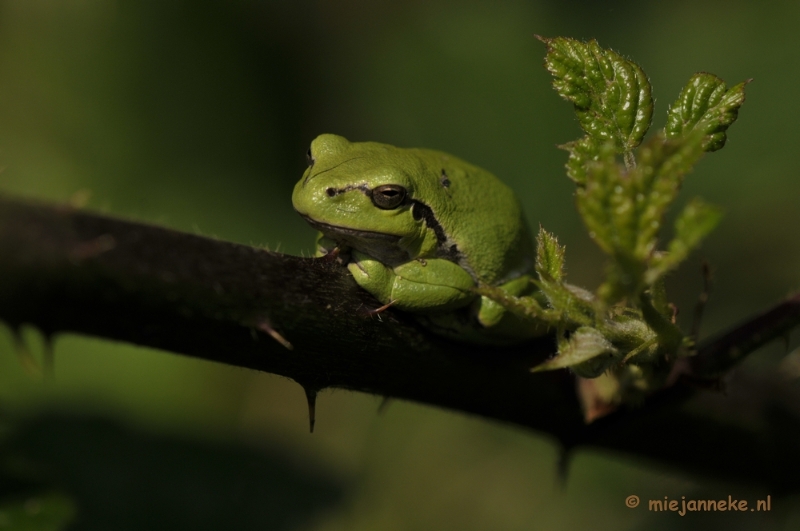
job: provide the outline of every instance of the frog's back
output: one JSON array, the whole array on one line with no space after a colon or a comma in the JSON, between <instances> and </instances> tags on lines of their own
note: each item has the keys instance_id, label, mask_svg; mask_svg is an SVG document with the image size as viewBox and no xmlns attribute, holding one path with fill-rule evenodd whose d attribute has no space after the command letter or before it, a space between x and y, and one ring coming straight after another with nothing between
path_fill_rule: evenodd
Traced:
<instances>
[{"instance_id":1,"label":"frog's back","mask_svg":"<svg viewBox=\"0 0 800 531\"><path fill-rule=\"evenodd\" d=\"M449 239L457 243L457 248L451 250L454 258L477 279L493 284L501 283L532 271L534 262L534 248L530 232L519 202L513 191L490 172L448 154L426 149L408 149L409 154L417 155L422 163L419 167L429 174L419 181L426 189L422 194L427 199L425 203L431 210L435 221L447 229Z\"/></svg>"}]
</instances>

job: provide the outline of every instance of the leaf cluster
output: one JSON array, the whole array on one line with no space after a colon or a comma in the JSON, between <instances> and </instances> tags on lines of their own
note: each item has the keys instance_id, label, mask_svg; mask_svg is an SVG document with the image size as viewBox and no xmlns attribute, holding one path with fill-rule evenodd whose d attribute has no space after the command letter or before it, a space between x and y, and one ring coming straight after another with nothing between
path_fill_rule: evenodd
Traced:
<instances>
[{"instance_id":1,"label":"leaf cluster","mask_svg":"<svg viewBox=\"0 0 800 531\"><path fill-rule=\"evenodd\" d=\"M722 80L708 73L694 74L668 111L666 127L644 141L652 120L653 102L650 82L640 66L593 41L539 37L547 46L545 65L553 77L553 88L572 105L585 136L562 146L568 153L567 175L576 185L576 205L591 238L609 258L605 279L595 294L564 282L564 248L545 229L539 229L536 285L545 299L514 300L490 290L484 292L518 313L544 320L558 332L559 344L558 355L533 369L537 371L568 367L584 378L604 377L604 402L631 401L663 384L676 359L692 353L693 338L683 334L675 324L673 307L668 303L663 286L664 276L678 266L720 222L721 210L698 199L691 200L677 216L671 238L663 248L658 247L666 213L673 204L684 179L704 153L720 149L726 143L728 127L736 120L747 81L728 88Z\"/></svg>"}]
</instances>

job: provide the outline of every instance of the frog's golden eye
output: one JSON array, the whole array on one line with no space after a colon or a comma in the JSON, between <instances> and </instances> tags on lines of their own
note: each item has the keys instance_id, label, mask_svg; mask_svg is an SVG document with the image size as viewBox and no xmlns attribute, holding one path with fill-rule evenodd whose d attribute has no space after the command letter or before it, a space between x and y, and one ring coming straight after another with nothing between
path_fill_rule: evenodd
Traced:
<instances>
[{"instance_id":1,"label":"frog's golden eye","mask_svg":"<svg viewBox=\"0 0 800 531\"><path fill-rule=\"evenodd\" d=\"M396 208L402 204L403 204L407 196L407 190L403 187L399 185L388 184L376 187L371 192L371 198L374 205L381 209L388 210Z\"/></svg>"},{"instance_id":2,"label":"frog's golden eye","mask_svg":"<svg viewBox=\"0 0 800 531\"><path fill-rule=\"evenodd\" d=\"M315 160L312 154L312 153L310 146L307 152L307 158L308 166L311 167L314 165Z\"/></svg>"}]
</instances>

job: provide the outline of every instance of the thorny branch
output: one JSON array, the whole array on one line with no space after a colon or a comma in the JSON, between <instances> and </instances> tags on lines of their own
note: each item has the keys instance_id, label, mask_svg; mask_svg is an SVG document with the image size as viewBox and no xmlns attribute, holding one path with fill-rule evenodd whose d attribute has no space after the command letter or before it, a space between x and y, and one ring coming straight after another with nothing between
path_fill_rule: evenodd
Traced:
<instances>
[{"instance_id":1,"label":"thorny branch","mask_svg":"<svg viewBox=\"0 0 800 531\"><path fill-rule=\"evenodd\" d=\"M658 465L690 473L761 484L776 494L796 490L800 484L800 392L775 375L758 379L740 374L730 383L728 395L706 391L684 379L654 395L638 409L622 409L586 426L576 397L574 376L565 371L532 374L528 369L554 352L551 338L511 348L475 347L449 342L428 333L403 313L388 309L377 317L369 312L379 304L356 285L344 267L331 260L296 257L72 209L0 198L0 318L14 329L27 322L38 327L47 335L68 332L97 336L286 376L303 385L310 401L320 389L334 387L426 403L514 424L553 436L565 449L598 448L640 457ZM688 369L694 380L724 373L748 353L800 323L800 296L795 296L724 334L703 342Z\"/></svg>"}]
</instances>

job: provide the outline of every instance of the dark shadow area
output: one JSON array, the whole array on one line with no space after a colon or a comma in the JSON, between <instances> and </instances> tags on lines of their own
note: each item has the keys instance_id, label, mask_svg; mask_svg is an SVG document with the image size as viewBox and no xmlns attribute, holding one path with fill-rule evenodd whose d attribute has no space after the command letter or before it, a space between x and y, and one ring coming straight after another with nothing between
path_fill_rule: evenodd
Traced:
<instances>
[{"instance_id":1,"label":"dark shadow area","mask_svg":"<svg viewBox=\"0 0 800 531\"><path fill-rule=\"evenodd\" d=\"M258 450L233 443L205 442L169 435L142 432L105 418L49 413L26 421L15 427L0 451L4 465L0 475L0 500L12 500L44 491L57 489L72 498L77 508L77 516L69 530L149 530L294 529L342 501L345 486L331 475L320 471L307 461L301 464L286 451L279 449Z\"/></svg>"}]
</instances>

